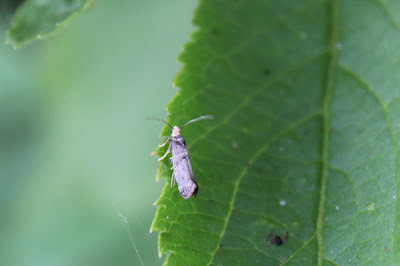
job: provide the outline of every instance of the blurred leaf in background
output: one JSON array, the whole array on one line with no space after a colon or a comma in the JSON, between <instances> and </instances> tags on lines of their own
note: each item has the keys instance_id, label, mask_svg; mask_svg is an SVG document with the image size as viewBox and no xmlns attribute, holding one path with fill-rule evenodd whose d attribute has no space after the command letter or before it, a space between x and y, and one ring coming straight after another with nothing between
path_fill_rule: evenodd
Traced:
<instances>
[{"instance_id":1,"label":"blurred leaf in background","mask_svg":"<svg viewBox=\"0 0 400 266\"><path fill-rule=\"evenodd\" d=\"M10 27L11 21L12 18L14 14L18 7L20 7L23 2L26 2L23 0L2 0L0 3L0 24L2 24L2 30L6 30Z\"/></svg>"},{"instance_id":2,"label":"blurred leaf in background","mask_svg":"<svg viewBox=\"0 0 400 266\"><path fill-rule=\"evenodd\" d=\"M6 2L2 6L10 10L17 8L11 22L11 26L8 32L6 42L11 44L15 48L32 41L36 39L41 39L51 34L64 25L68 21L78 14L88 9L92 5L92 1L88 0L27 0L19 5Z\"/></svg>"},{"instance_id":3,"label":"blurred leaf in background","mask_svg":"<svg viewBox=\"0 0 400 266\"><path fill-rule=\"evenodd\" d=\"M116 209L126 217L139 253L145 265L159 265L163 262L157 257L157 233L148 233L155 209L152 205L160 193L162 184L155 183L157 161L149 155L159 142L158 135L162 124L144 120L146 116L165 117L165 106L175 91L171 85L174 75L181 69L175 60L193 28L190 23L196 1L157 1L135 2L126 0L117 2L107 1L98 1L95 7L77 18L63 31L51 39L24 47L17 51L4 44L0 45L0 208L2 215L0 222L0 265L139 265L139 261ZM6 23L2 24L1 32L6 32Z\"/></svg>"}]
</instances>

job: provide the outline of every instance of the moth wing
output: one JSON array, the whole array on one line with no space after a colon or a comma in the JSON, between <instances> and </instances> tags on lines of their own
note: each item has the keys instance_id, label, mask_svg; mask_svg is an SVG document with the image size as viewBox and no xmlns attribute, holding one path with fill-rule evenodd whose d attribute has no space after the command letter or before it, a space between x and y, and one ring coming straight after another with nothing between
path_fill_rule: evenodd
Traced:
<instances>
[{"instance_id":1,"label":"moth wing","mask_svg":"<svg viewBox=\"0 0 400 266\"><path fill-rule=\"evenodd\" d=\"M193 194L194 198L197 194L198 186L195 180L190 160L184 139L181 136L180 139L172 141L172 159L175 179L178 186L179 192L184 199L189 199Z\"/></svg>"},{"instance_id":2,"label":"moth wing","mask_svg":"<svg viewBox=\"0 0 400 266\"><path fill-rule=\"evenodd\" d=\"M194 175L191 164L189 157L187 160L187 164L188 170L190 174L190 178L196 183Z\"/></svg>"},{"instance_id":3,"label":"moth wing","mask_svg":"<svg viewBox=\"0 0 400 266\"><path fill-rule=\"evenodd\" d=\"M188 156L187 162L188 168L190 175L191 180L195 183L196 187L192 194L194 198L195 196L196 198L198 191L198 185L195 179L191 164L189 157Z\"/></svg>"}]
</instances>

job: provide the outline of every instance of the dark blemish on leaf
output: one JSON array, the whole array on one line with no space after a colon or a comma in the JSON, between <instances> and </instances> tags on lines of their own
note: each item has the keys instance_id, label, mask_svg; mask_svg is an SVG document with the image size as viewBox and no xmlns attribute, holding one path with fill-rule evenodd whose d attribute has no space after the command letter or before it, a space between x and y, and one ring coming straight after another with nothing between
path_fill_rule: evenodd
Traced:
<instances>
[{"instance_id":1,"label":"dark blemish on leaf","mask_svg":"<svg viewBox=\"0 0 400 266\"><path fill-rule=\"evenodd\" d=\"M273 235L269 237L269 242L272 244L279 246L283 244L284 243L283 239L279 236L277 235Z\"/></svg>"},{"instance_id":2,"label":"dark blemish on leaf","mask_svg":"<svg viewBox=\"0 0 400 266\"><path fill-rule=\"evenodd\" d=\"M221 248L223 248L223 245L221 244L218 246Z\"/></svg>"},{"instance_id":3,"label":"dark blemish on leaf","mask_svg":"<svg viewBox=\"0 0 400 266\"><path fill-rule=\"evenodd\" d=\"M222 33L221 32L219 29L215 28L213 28L212 31L211 31L214 36L218 36Z\"/></svg>"},{"instance_id":4,"label":"dark blemish on leaf","mask_svg":"<svg viewBox=\"0 0 400 266\"><path fill-rule=\"evenodd\" d=\"M270 76L271 70L269 68L265 68L263 71L264 75L268 76L269 74Z\"/></svg>"},{"instance_id":5,"label":"dark blemish on leaf","mask_svg":"<svg viewBox=\"0 0 400 266\"><path fill-rule=\"evenodd\" d=\"M283 245L287 240L288 236L288 233L287 230L283 236L276 235L271 233L269 234L267 239L270 243L274 245L279 246Z\"/></svg>"},{"instance_id":6,"label":"dark blemish on leaf","mask_svg":"<svg viewBox=\"0 0 400 266\"><path fill-rule=\"evenodd\" d=\"M185 243L184 246L185 248L189 248L188 247Z\"/></svg>"}]
</instances>

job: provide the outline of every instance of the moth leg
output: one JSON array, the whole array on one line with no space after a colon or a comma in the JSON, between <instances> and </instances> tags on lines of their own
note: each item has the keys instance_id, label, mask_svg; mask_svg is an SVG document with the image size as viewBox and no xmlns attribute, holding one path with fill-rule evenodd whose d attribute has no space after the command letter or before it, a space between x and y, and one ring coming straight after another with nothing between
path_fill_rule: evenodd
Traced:
<instances>
[{"instance_id":1,"label":"moth leg","mask_svg":"<svg viewBox=\"0 0 400 266\"><path fill-rule=\"evenodd\" d=\"M170 140L170 138L168 137L165 142L157 146L160 147L164 147Z\"/></svg>"},{"instance_id":2,"label":"moth leg","mask_svg":"<svg viewBox=\"0 0 400 266\"><path fill-rule=\"evenodd\" d=\"M170 153L171 149L171 142L165 154L160 158L157 160L160 161L162 160Z\"/></svg>"},{"instance_id":3,"label":"moth leg","mask_svg":"<svg viewBox=\"0 0 400 266\"><path fill-rule=\"evenodd\" d=\"M172 188L175 184L175 175L173 171L171 179L171 186Z\"/></svg>"}]
</instances>

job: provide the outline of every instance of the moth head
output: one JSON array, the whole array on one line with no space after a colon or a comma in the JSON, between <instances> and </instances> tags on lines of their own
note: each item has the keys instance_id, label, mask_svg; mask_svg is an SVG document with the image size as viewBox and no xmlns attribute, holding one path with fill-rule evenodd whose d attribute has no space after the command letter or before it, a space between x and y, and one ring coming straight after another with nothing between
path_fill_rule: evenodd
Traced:
<instances>
[{"instance_id":1,"label":"moth head","mask_svg":"<svg viewBox=\"0 0 400 266\"><path fill-rule=\"evenodd\" d=\"M180 134L180 128L176 126L175 125L172 129L172 131L171 136L174 137L181 135Z\"/></svg>"}]
</instances>

